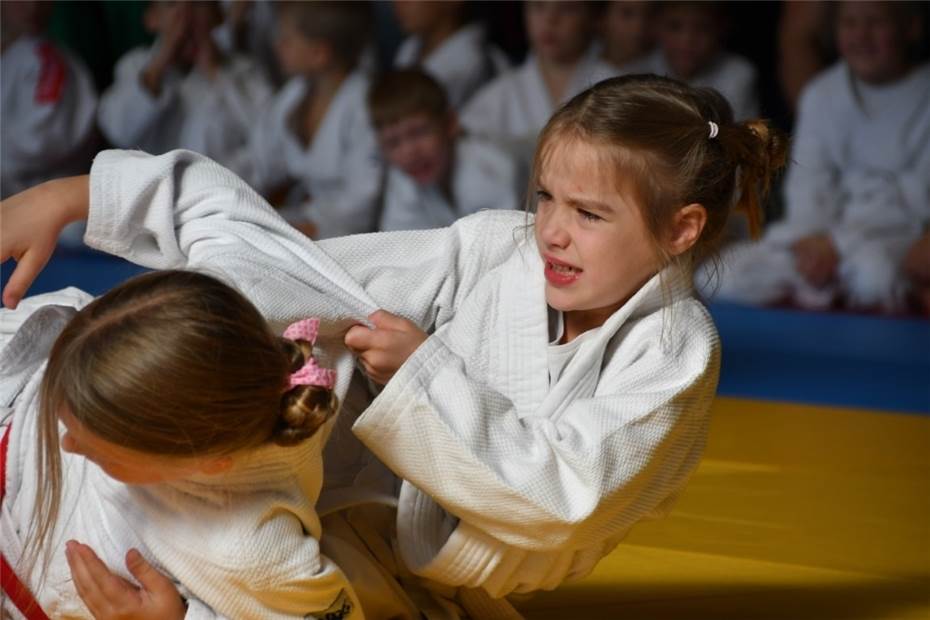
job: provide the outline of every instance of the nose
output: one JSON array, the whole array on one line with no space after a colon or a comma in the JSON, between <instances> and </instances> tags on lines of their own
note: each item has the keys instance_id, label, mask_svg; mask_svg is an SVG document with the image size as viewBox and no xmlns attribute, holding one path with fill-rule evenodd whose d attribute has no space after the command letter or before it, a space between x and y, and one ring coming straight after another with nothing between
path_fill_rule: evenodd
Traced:
<instances>
[{"instance_id":1,"label":"nose","mask_svg":"<svg viewBox=\"0 0 930 620\"><path fill-rule=\"evenodd\" d=\"M537 213L536 225L539 233L539 238L546 247L564 249L570 244L571 238L568 226L568 209L552 205Z\"/></svg>"}]
</instances>

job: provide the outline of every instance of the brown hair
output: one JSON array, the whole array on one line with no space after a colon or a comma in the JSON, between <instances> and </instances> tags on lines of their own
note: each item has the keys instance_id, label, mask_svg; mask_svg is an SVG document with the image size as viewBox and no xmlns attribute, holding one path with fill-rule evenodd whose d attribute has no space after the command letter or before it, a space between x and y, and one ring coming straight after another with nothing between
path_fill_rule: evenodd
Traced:
<instances>
[{"instance_id":1,"label":"brown hair","mask_svg":"<svg viewBox=\"0 0 930 620\"><path fill-rule=\"evenodd\" d=\"M331 46L334 54L344 67L351 70L356 66L365 47L369 42L371 15L369 3L364 1L324 0L312 1L284 1L275 3L278 16L293 20L299 32L306 38L323 40Z\"/></svg>"},{"instance_id":2,"label":"brown hair","mask_svg":"<svg viewBox=\"0 0 930 620\"><path fill-rule=\"evenodd\" d=\"M52 347L41 386L38 443L40 469L33 560L49 535L59 509L61 485L58 415L64 406L83 427L105 441L143 453L173 457L225 455L271 442L283 446L294 445L313 435L336 410L336 399L330 390L302 385L285 392L289 374L301 366L313 347L305 341L292 342L275 336L256 308L238 292L211 276L185 271L159 271L132 278L85 306L65 327Z\"/></svg>"},{"instance_id":3,"label":"brown hair","mask_svg":"<svg viewBox=\"0 0 930 620\"><path fill-rule=\"evenodd\" d=\"M445 90L437 81L421 70L417 69L404 69L386 72L375 81L369 91L367 99L370 117L375 128L379 129L415 114L425 114L435 119L442 119L449 113L449 105Z\"/></svg>"},{"instance_id":4,"label":"brown hair","mask_svg":"<svg viewBox=\"0 0 930 620\"><path fill-rule=\"evenodd\" d=\"M646 226L659 255L665 264L672 260L663 249L661 242L674 214L683 206L694 203L702 204L708 215L700 238L682 260L688 260L689 267L714 254L728 218L734 208L748 215L752 235L757 235L761 226L760 202L766 194L774 175L785 164L787 143L783 135L761 120L734 122L731 107L721 94L712 89L692 87L673 79L649 75L635 75L607 79L577 95L556 112L541 132L533 165L532 182L537 183L543 165L557 140L576 139L598 146L619 179L631 177ZM720 132L711 139L709 121L717 124Z\"/></svg>"}]
</instances>

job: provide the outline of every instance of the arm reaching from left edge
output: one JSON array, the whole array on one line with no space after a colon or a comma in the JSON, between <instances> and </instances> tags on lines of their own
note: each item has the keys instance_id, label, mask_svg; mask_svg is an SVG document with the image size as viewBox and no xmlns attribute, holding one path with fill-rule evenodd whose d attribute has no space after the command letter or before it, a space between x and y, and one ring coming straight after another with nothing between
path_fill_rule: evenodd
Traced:
<instances>
[{"instance_id":1,"label":"arm reaching from left edge","mask_svg":"<svg viewBox=\"0 0 930 620\"><path fill-rule=\"evenodd\" d=\"M89 202L89 175L83 175L49 181L22 192L0 202L0 219L4 223L0 232L0 264L11 258L16 261L17 265L2 293L4 307L15 308L31 284L47 263L53 252L60 232L67 224L87 218Z\"/></svg>"}]
</instances>

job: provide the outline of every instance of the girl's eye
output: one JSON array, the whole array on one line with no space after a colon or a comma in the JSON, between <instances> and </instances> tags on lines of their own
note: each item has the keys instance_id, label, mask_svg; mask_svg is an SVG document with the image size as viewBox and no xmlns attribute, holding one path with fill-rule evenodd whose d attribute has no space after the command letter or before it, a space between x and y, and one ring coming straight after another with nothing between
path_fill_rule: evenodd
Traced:
<instances>
[{"instance_id":1,"label":"girl's eye","mask_svg":"<svg viewBox=\"0 0 930 620\"><path fill-rule=\"evenodd\" d=\"M593 222L595 221L599 221L603 218L595 214L585 210L579 208L578 212L584 220Z\"/></svg>"},{"instance_id":2,"label":"girl's eye","mask_svg":"<svg viewBox=\"0 0 930 620\"><path fill-rule=\"evenodd\" d=\"M543 190L537 190L536 193L537 202L549 202L552 198L551 194Z\"/></svg>"}]
</instances>

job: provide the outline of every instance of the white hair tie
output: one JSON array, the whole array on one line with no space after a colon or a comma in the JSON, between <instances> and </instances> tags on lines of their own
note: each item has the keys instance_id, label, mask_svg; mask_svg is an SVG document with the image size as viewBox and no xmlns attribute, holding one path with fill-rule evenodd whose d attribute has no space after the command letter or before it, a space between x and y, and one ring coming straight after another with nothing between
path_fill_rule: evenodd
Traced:
<instances>
[{"instance_id":1,"label":"white hair tie","mask_svg":"<svg viewBox=\"0 0 930 620\"><path fill-rule=\"evenodd\" d=\"M719 128L717 124L712 121L708 121L709 128L709 139L713 139L716 138L719 132Z\"/></svg>"}]
</instances>

